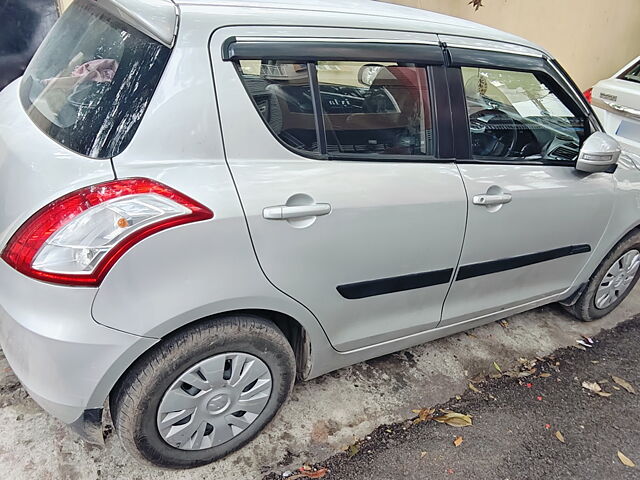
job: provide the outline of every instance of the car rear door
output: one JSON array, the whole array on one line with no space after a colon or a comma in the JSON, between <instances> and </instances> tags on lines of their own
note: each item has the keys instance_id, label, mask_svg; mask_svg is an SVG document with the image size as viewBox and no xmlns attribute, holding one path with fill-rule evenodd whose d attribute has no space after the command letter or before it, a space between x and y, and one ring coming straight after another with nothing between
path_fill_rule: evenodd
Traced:
<instances>
[{"instance_id":1,"label":"car rear door","mask_svg":"<svg viewBox=\"0 0 640 480\"><path fill-rule=\"evenodd\" d=\"M575 162L581 145L593 128L586 105L578 103L579 96L550 61L533 52L519 55L459 47L449 49L452 108L456 111L457 159L469 197L468 218L464 245L458 270L443 309L442 326L523 310L558 299L567 293L601 238L610 218L614 200L614 182L612 173L586 174L575 170Z\"/></svg>"},{"instance_id":2,"label":"car rear door","mask_svg":"<svg viewBox=\"0 0 640 480\"><path fill-rule=\"evenodd\" d=\"M601 81L592 90L592 104L596 112L601 119L606 131L616 137L626 149L640 155L640 57L611 78Z\"/></svg>"},{"instance_id":3,"label":"car rear door","mask_svg":"<svg viewBox=\"0 0 640 480\"><path fill-rule=\"evenodd\" d=\"M256 254L266 276L278 288L307 307L320 320L333 346L342 352L429 330L439 323L441 310L462 246L467 206L463 183L451 156L451 121L444 82L443 56L435 35L341 29L279 27L237 27L218 30L211 39L211 54L227 159L243 205Z\"/></svg>"}]
</instances>

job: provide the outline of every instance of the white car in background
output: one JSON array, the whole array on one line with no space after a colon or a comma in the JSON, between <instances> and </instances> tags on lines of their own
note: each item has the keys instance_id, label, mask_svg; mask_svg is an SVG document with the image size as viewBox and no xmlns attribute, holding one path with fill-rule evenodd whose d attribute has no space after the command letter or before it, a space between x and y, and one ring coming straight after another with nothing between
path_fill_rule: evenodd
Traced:
<instances>
[{"instance_id":1,"label":"white car in background","mask_svg":"<svg viewBox=\"0 0 640 480\"><path fill-rule=\"evenodd\" d=\"M584 93L608 133L616 136L616 138L623 146L627 150L640 155L640 57L639 56L610 78L598 82L595 86Z\"/></svg>"}]
</instances>

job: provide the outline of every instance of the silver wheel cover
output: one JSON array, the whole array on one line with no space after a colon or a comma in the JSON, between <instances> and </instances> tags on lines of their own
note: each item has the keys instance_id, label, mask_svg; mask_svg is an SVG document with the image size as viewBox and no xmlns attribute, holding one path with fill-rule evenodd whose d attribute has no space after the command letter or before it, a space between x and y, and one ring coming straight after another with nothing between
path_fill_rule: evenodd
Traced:
<instances>
[{"instance_id":1,"label":"silver wheel cover","mask_svg":"<svg viewBox=\"0 0 640 480\"><path fill-rule=\"evenodd\" d=\"M627 291L632 283L640 265L640 251L633 249L622 255L609 269L603 278L596 292L594 301L596 309L605 309L611 305Z\"/></svg>"},{"instance_id":2,"label":"silver wheel cover","mask_svg":"<svg viewBox=\"0 0 640 480\"><path fill-rule=\"evenodd\" d=\"M169 445L182 450L200 450L220 445L229 441L246 429L256 420L265 407L270 397L272 389L272 377L267 365L260 359L249 354L232 352L216 355L206 359L191 367L179 376L165 393L159 405L157 415L157 427L161 436Z\"/></svg>"}]
</instances>

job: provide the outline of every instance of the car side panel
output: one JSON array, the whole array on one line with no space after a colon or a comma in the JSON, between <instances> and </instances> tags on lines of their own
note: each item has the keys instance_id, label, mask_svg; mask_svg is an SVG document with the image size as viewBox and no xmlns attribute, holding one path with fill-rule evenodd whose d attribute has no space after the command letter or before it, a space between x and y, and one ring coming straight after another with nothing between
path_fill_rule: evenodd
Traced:
<instances>
[{"instance_id":1,"label":"car side panel","mask_svg":"<svg viewBox=\"0 0 640 480\"><path fill-rule=\"evenodd\" d=\"M304 326L311 340L313 352L332 350L315 318L307 309L273 287L263 274L255 257L241 206L224 157L207 48L209 36L216 23L204 27L201 16L185 14L181 17L181 24L186 34L180 36L163 77L135 137L127 149L113 161L118 178L141 176L160 181L208 206L215 213L212 220L182 226L158 233L137 244L120 259L105 278L96 296L91 313L98 323L120 330L145 336L159 338L187 324L207 316L238 309L270 309L292 316Z\"/></svg>"},{"instance_id":2,"label":"car side panel","mask_svg":"<svg viewBox=\"0 0 640 480\"><path fill-rule=\"evenodd\" d=\"M616 170L613 175L614 189L614 203L609 223L604 229L602 237L573 283L568 293L572 293L583 284L589 281L592 275L604 258L615 246L618 242L635 229L640 227L640 157L628 152L623 151Z\"/></svg>"}]
</instances>

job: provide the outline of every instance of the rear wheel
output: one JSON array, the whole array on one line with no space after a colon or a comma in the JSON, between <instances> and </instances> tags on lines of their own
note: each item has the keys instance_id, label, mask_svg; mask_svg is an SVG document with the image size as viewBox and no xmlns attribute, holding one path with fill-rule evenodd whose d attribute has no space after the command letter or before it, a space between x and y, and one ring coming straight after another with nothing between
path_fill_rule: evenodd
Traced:
<instances>
[{"instance_id":1,"label":"rear wheel","mask_svg":"<svg viewBox=\"0 0 640 480\"><path fill-rule=\"evenodd\" d=\"M579 319L585 321L593 321L606 315L616 308L631 291L640 277L640 232L629 236L619 243L606 257L595 272L584 291L574 305L566 308L572 314Z\"/></svg>"},{"instance_id":2,"label":"rear wheel","mask_svg":"<svg viewBox=\"0 0 640 480\"><path fill-rule=\"evenodd\" d=\"M188 468L207 464L225 456L249 442L269 423L287 398L295 380L295 358L289 343L278 328L266 320L251 315L208 320L169 337L138 361L120 381L111 398L111 409L115 427L126 449L139 459L158 466L172 468Z\"/></svg>"}]
</instances>

